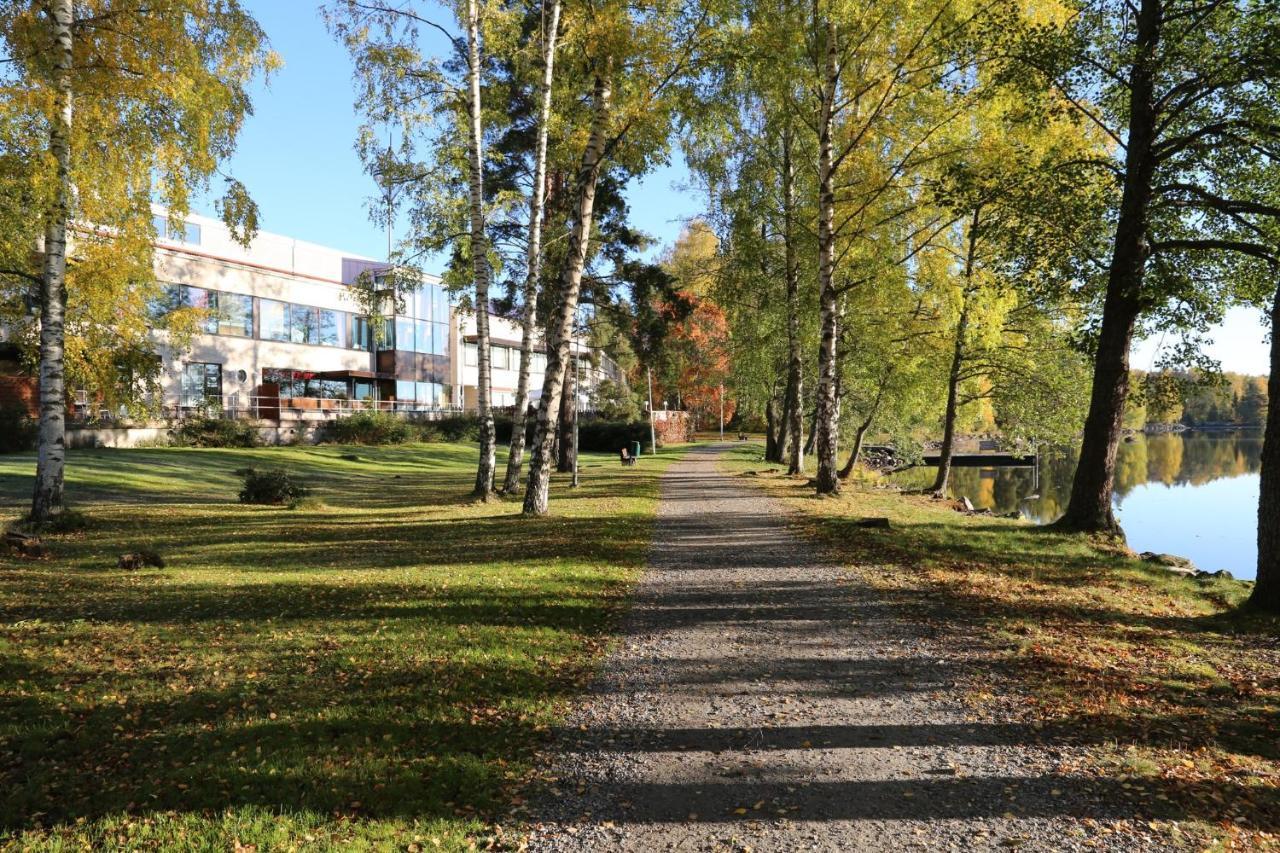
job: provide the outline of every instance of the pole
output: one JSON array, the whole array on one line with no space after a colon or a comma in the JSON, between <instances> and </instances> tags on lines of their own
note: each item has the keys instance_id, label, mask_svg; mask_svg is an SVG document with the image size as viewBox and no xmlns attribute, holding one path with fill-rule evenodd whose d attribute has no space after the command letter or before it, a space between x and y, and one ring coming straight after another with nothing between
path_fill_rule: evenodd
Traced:
<instances>
[{"instance_id":1,"label":"pole","mask_svg":"<svg viewBox=\"0 0 1280 853\"><path fill-rule=\"evenodd\" d=\"M648 403L651 439L651 455L656 455L656 438L654 424L653 399L653 394L651 368L647 368L648 392Z\"/></svg>"},{"instance_id":2,"label":"pole","mask_svg":"<svg viewBox=\"0 0 1280 853\"><path fill-rule=\"evenodd\" d=\"M724 388L723 383L721 383L719 389L720 421L720 441L724 442Z\"/></svg>"},{"instance_id":3,"label":"pole","mask_svg":"<svg viewBox=\"0 0 1280 853\"><path fill-rule=\"evenodd\" d=\"M573 462L571 488L577 488L579 484L579 468L578 461L580 453L579 442L579 426L580 414L579 410L581 373L580 368L580 359L574 354L575 374L573 409Z\"/></svg>"}]
</instances>

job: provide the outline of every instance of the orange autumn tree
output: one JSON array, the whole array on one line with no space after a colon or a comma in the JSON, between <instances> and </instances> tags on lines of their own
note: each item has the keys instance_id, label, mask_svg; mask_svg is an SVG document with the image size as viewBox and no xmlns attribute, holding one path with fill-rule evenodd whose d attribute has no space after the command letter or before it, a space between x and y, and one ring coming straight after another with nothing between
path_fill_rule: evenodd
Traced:
<instances>
[{"instance_id":1,"label":"orange autumn tree","mask_svg":"<svg viewBox=\"0 0 1280 853\"><path fill-rule=\"evenodd\" d=\"M670 303L659 306L659 312L670 319L672 324L656 366L658 386L655 390L658 399L690 412L699 427L719 423L721 394L725 392L724 415L727 422L736 409L735 403L722 388L728 385L731 373L728 324L725 311L709 296L718 261L718 239L706 223L695 220L684 229L675 243L662 259L662 267L679 283L675 297L681 304Z\"/></svg>"}]
</instances>

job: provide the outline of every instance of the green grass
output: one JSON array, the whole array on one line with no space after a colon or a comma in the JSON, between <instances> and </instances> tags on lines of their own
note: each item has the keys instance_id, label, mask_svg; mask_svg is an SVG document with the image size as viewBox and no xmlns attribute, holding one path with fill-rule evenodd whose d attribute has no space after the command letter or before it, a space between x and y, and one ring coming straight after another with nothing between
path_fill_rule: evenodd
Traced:
<instances>
[{"instance_id":1,"label":"green grass","mask_svg":"<svg viewBox=\"0 0 1280 853\"><path fill-rule=\"evenodd\" d=\"M179 848L462 848L518 825L519 791L534 751L594 662L648 548L659 473L680 451L674 449L623 470L612 456L584 456L580 489L556 477L551 518L523 519L518 501L471 503L475 449L455 444L387 448L157 449L71 452L68 465L68 500L91 519L84 532L48 537L52 560L0 560L0 847L49 849L115 846ZM237 468L287 467L313 488L313 499L294 510L239 505ZM33 464L29 456L0 457L0 511L13 520L25 506ZM120 571L117 556L143 546L156 548L168 563L164 570Z\"/></svg>"},{"instance_id":2,"label":"green grass","mask_svg":"<svg viewBox=\"0 0 1280 853\"><path fill-rule=\"evenodd\" d=\"M760 445L735 447L725 465L796 507L807 530L884 591L892 603L953 633L952 641L986 648L989 671L980 670L966 687L973 702L1014 701L1005 711L1021 715L1043 735L1088 745L1095 751L1090 773L1132 776L1139 768L1154 797L1151 813L1179 816L1199 838L1232 849L1258 849L1277 844L1280 821L1280 619L1240 609L1251 589L1247 581L1189 579L1139 561L1121 549L1081 536L1051 532L1020 521L957 513L950 504L882 488L877 476L863 471L838 497L818 499L802 479L784 476L785 467L763 463ZM890 531L862 529L855 522L870 516L890 518Z\"/></svg>"}]
</instances>

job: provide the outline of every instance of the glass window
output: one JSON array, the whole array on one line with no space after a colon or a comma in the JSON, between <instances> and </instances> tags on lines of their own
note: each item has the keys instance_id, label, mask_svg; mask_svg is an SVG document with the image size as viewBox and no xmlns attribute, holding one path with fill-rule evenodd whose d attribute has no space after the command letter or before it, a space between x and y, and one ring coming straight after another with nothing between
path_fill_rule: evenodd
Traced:
<instances>
[{"instance_id":1,"label":"glass window","mask_svg":"<svg viewBox=\"0 0 1280 853\"><path fill-rule=\"evenodd\" d=\"M491 359L493 369L498 369L505 370L510 368L510 352L509 348L501 346L491 346Z\"/></svg>"},{"instance_id":2,"label":"glass window","mask_svg":"<svg viewBox=\"0 0 1280 853\"><path fill-rule=\"evenodd\" d=\"M262 340L285 341L290 340L288 322L289 314L287 304L277 301L262 299L259 303L259 318L260 322L259 335Z\"/></svg>"},{"instance_id":3,"label":"glass window","mask_svg":"<svg viewBox=\"0 0 1280 853\"><path fill-rule=\"evenodd\" d=\"M446 355L449 341L447 323L437 322L433 322L433 331L431 353L435 355Z\"/></svg>"},{"instance_id":4,"label":"glass window","mask_svg":"<svg viewBox=\"0 0 1280 853\"><path fill-rule=\"evenodd\" d=\"M181 406L198 406L208 404L221 404L221 365L206 363L186 363L181 376Z\"/></svg>"},{"instance_id":5,"label":"glass window","mask_svg":"<svg viewBox=\"0 0 1280 853\"><path fill-rule=\"evenodd\" d=\"M315 310L306 306L288 305L290 333L290 340L295 343L317 343L317 336Z\"/></svg>"},{"instance_id":6,"label":"glass window","mask_svg":"<svg viewBox=\"0 0 1280 853\"><path fill-rule=\"evenodd\" d=\"M349 397L349 390L346 380L339 380L325 379L318 382L321 396L326 399L347 400Z\"/></svg>"},{"instance_id":7,"label":"glass window","mask_svg":"<svg viewBox=\"0 0 1280 853\"><path fill-rule=\"evenodd\" d=\"M316 309L315 339L314 343L331 346L338 346L342 345L339 328L340 322L339 312L325 309Z\"/></svg>"},{"instance_id":8,"label":"glass window","mask_svg":"<svg viewBox=\"0 0 1280 853\"><path fill-rule=\"evenodd\" d=\"M478 349L476 343L464 343L464 362L465 366L478 366Z\"/></svg>"},{"instance_id":9,"label":"glass window","mask_svg":"<svg viewBox=\"0 0 1280 853\"><path fill-rule=\"evenodd\" d=\"M221 293L218 298L219 308L217 330L219 334L251 337L253 333L253 297L244 295L228 293Z\"/></svg>"},{"instance_id":10,"label":"glass window","mask_svg":"<svg viewBox=\"0 0 1280 853\"><path fill-rule=\"evenodd\" d=\"M156 215L152 215L152 224L158 238L165 238L167 231L167 221L164 216Z\"/></svg>"},{"instance_id":11,"label":"glass window","mask_svg":"<svg viewBox=\"0 0 1280 853\"><path fill-rule=\"evenodd\" d=\"M396 400L401 403L414 401L416 398L416 390L414 381L396 380Z\"/></svg>"},{"instance_id":12,"label":"glass window","mask_svg":"<svg viewBox=\"0 0 1280 853\"><path fill-rule=\"evenodd\" d=\"M409 352L415 351L415 324L411 318L401 317L395 317L395 350Z\"/></svg>"},{"instance_id":13,"label":"glass window","mask_svg":"<svg viewBox=\"0 0 1280 853\"><path fill-rule=\"evenodd\" d=\"M418 382L415 386L416 399L418 403L426 406L430 406L434 405L432 386L430 383Z\"/></svg>"},{"instance_id":14,"label":"glass window","mask_svg":"<svg viewBox=\"0 0 1280 853\"><path fill-rule=\"evenodd\" d=\"M444 288L438 285L428 285L427 289L431 296L431 302L432 312L430 318L434 321L447 323L449 318L449 302L447 293Z\"/></svg>"},{"instance_id":15,"label":"glass window","mask_svg":"<svg viewBox=\"0 0 1280 853\"><path fill-rule=\"evenodd\" d=\"M375 396L375 385L373 381L369 380L360 380L358 379L353 381L354 391L353 398L356 400L372 400Z\"/></svg>"},{"instance_id":16,"label":"glass window","mask_svg":"<svg viewBox=\"0 0 1280 853\"><path fill-rule=\"evenodd\" d=\"M536 352L532 354L531 370L535 372L546 373L547 358L545 353L538 353Z\"/></svg>"},{"instance_id":17,"label":"glass window","mask_svg":"<svg viewBox=\"0 0 1280 853\"><path fill-rule=\"evenodd\" d=\"M368 318L354 314L351 319L352 323L351 348L368 351L372 350L374 342L373 328Z\"/></svg>"},{"instance_id":18,"label":"glass window","mask_svg":"<svg viewBox=\"0 0 1280 853\"><path fill-rule=\"evenodd\" d=\"M415 351L421 353L431 353L431 326L430 322L423 320L417 320L415 323L416 342Z\"/></svg>"},{"instance_id":19,"label":"glass window","mask_svg":"<svg viewBox=\"0 0 1280 853\"><path fill-rule=\"evenodd\" d=\"M322 396L321 389L321 382L313 372L294 370L293 375L293 388L294 396L316 398Z\"/></svg>"},{"instance_id":20,"label":"glass window","mask_svg":"<svg viewBox=\"0 0 1280 853\"><path fill-rule=\"evenodd\" d=\"M201 244L201 229L199 225L191 223L184 223L184 227L182 240L188 244L197 245Z\"/></svg>"},{"instance_id":21,"label":"glass window","mask_svg":"<svg viewBox=\"0 0 1280 853\"><path fill-rule=\"evenodd\" d=\"M430 319L431 300L428 287L424 286L413 292L406 301L409 312L415 319Z\"/></svg>"},{"instance_id":22,"label":"glass window","mask_svg":"<svg viewBox=\"0 0 1280 853\"><path fill-rule=\"evenodd\" d=\"M263 370L263 384L273 384L277 386L279 397L289 397L294 396L292 392L292 371L285 369L267 368Z\"/></svg>"}]
</instances>

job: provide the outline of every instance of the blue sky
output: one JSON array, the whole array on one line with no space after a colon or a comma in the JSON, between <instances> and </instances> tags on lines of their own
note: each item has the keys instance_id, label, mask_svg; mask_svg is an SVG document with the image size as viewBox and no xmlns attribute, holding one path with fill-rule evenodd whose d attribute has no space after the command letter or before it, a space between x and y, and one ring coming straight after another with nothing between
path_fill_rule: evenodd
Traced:
<instances>
[{"instance_id":1,"label":"blue sky","mask_svg":"<svg viewBox=\"0 0 1280 853\"><path fill-rule=\"evenodd\" d=\"M353 149L357 122L352 105L351 64L345 50L328 33L312 0L249 0L246 4L259 20L285 64L266 88L259 88L255 98L255 114L247 121L228 171L244 182L262 209L262 229L364 255L383 258L386 252L386 231L370 222L365 204L374 189ZM665 244L673 240L685 222L703 208L697 194L677 188L689 177L683 163L678 161L633 184L628 193L633 223ZM1260 312L1235 308L1214 335L1213 355L1222 361L1224 369L1256 374L1267 372L1268 358ZM1152 365L1158 342L1153 340L1135 346L1133 366L1145 369Z\"/></svg>"}]
</instances>

